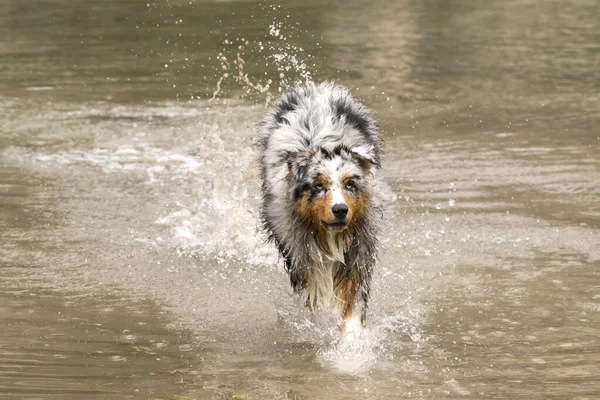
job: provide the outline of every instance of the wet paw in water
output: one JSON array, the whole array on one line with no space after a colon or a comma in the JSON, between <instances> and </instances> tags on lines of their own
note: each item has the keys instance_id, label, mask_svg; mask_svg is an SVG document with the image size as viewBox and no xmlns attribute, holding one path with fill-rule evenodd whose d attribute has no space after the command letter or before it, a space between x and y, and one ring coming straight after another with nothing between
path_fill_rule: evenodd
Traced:
<instances>
[{"instance_id":1,"label":"wet paw in water","mask_svg":"<svg viewBox=\"0 0 600 400\"><path fill-rule=\"evenodd\" d=\"M352 375L359 375L367 372L377 367L378 362L385 359L385 348L393 345L392 340L404 340L408 338L413 342L419 342L421 338L413 318L403 314L399 314L386 317L375 322L367 328L359 331L350 331L345 335L335 339L318 352L319 360L326 366L333 369L338 373Z\"/></svg>"},{"instance_id":2,"label":"wet paw in water","mask_svg":"<svg viewBox=\"0 0 600 400\"><path fill-rule=\"evenodd\" d=\"M358 335L352 332L333 343L326 349L320 352L319 355L325 365L333 368L338 373L354 375L366 372L374 365L377 359L377 352L376 350L378 346L377 339L370 330L364 330Z\"/></svg>"}]
</instances>

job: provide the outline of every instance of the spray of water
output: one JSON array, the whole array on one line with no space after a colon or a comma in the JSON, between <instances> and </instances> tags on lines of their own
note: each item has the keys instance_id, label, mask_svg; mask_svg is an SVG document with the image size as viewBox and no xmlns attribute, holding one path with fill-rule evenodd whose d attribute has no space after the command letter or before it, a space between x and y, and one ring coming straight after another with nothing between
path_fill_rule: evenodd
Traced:
<instances>
[{"instance_id":1,"label":"spray of water","mask_svg":"<svg viewBox=\"0 0 600 400\"><path fill-rule=\"evenodd\" d=\"M268 13L275 13L266 33L268 40L252 42L243 37L237 37L233 39L223 39L222 47L216 58L219 63L220 74L211 101L219 97L223 91L222 86L225 81L230 80L241 90L244 96L264 95L265 107L270 103L274 95L273 90L280 93L299 83L312 81L313 75L306 61L313 57L306 53L304 48L293 43L293 33L298 27L287 23L287 16L283 16L283 20L278 20L279 9L280 5L271 5ZM250 74L246 69L250 59L255 64L264 64L275 68L264 73L264 77Z\"/></svg>"}]
</instances>

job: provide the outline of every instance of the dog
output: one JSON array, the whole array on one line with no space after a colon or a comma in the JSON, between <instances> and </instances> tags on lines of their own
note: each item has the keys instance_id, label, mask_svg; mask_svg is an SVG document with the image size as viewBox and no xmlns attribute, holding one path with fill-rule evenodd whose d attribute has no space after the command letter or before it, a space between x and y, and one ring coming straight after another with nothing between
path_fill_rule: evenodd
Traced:
<instances>
[{"instance_id":1,"label":"dog","mask_svg":"<svg viewBox=\"0 0 600 400\"><path fill-rule=\"evenodd\" d=\"M382 200L376 190L376 170L380 169L381 142L378 126L367 109L355 100L344 87L325 82L321 84L310 83L294 88L278 99L260 124L258 137L263 196L260 213L263 227L283 258L294 292L304 295L306 305L311 309L328 308L338 312L343 337L359 337L364 330L372 275L377 256L377 236L382 218Z\"/></svg>"}]
</instances>

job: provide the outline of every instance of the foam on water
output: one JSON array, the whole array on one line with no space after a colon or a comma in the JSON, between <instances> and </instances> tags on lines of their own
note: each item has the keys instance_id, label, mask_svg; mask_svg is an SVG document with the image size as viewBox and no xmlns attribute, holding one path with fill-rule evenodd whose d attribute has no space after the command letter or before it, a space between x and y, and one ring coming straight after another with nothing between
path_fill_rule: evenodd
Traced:
<instances>
[{"instance_id":1,"label":"foam on water","mask_svg":"<svg viewBox=\"0 0 600 400\"><path fill-rule=\"evenodd\" d=\"M238 201L222 199L217 202L207 198L201 200L194 206L179 204L181 208L179 210L156 219L157 224L166 226L170 233L172 245L180 256L189 255L198 255L204 258L208 256L255 266L275 266L277 262L277 255L274 249L265 244L261 234L257 228L256 215L250 211L238 208Z\"/></svg>"},{"instance_id":2,"label":"foam on water","mask_svg":"<svg viewBox=\"0 0 600 400\"><path fill-rule=\"evenodd\" d=\"M155 249L166 246L181 256L186 255L216 258L252 265L277 265L277 255L273 246L265 245L265 238L258 226L258 211L259 192L255 160L257 156L255 149L238 134L225 141L224 137L231 133L231 128L223 128L216 132L206 132L193 140L190 146L167 149L143 143L88 149L79 148L57 151L53 153L32 151L26 148L12 147L4 150L2 154L15 158L28 159L41 168L80 166L94 168L106 174L128 174L161 193L161 201L173 205L166 209L164 214L155 219L155 224L165 228L169 234L149 238L142 232L138 232L136 240ZM137 114L134 110L121 109L118 113L124 115ZM165 189L174 187L178 190L162 193ZM141 133L146 141L146 134L136 131L135 139Z\"/></svg>"},{"instance_id":3,"label":"foam on water","mask_svg":"<svg viewBox=\"0 0 600 400\"><path fill-rule=\"evenodd\" d=\"M337 331L335 337L329 346L325 346L319 351L320 361L324 364L330 366L340 373L354 375L364 373L379 367L378 363L386 358L387 346L391 341L400 341L400 336L409 338L418 345L423 339L415 323L415 318L404 313L397 313L374 321L373 325L369 326L358 338L342 338Z\"/></svg>"},{"instance_id":4,"label":"foam on water","mask_svg":"<svg viewBox=\"0 0 600 400\"><path fill-rule=\"evenodd\" d=\"M55 153L36 153L31 156L35 162L66 165L71 164L81 164L98 168L107 173L134 171L146 172L148 184L165 180L177 180L197 176L201 173L202 162L198 161L195 157L141 144L142 145L128 145L120 146L116 149L96 148L89 150L75 149L67 151L59 151Z\"/></svg>"},{"instance_id":5,"label":"foam on water","mask_svg":"<svg viewBox=\"0 0 600 400\"><path fill-rule=\"evenodd\" d=\"M371 371L386 368L386 364L401 346L400 351L413 353L419 350L427 340L421 332L419 325L421 317L416 310L397 311L381 314L369 315L367 327L359 337L346 338L342 337L339 327L340 317L328 310L309 311L297 297L290 302L286 304L278 304L279 320L293 332L293 336L297 341L310 343L316 346L317 356L316 361L322 365L344 375L362 375Z\"/></svg>"}]
</instances>

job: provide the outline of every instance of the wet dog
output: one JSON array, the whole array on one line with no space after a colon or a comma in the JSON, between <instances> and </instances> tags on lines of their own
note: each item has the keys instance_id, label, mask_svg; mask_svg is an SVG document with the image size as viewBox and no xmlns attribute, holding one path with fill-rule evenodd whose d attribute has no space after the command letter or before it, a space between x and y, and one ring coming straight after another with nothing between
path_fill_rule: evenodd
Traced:
<instances>
[{"instance_id":1,"label":"wet dog","mask_svg":"<svg viewBox=\"0 0 600 400\"><path fill-rule=\"evenodd\" d=\"M344 336L358 336L364 330L372 273L376 258L378 223L382 218L381 199L375 188L377 170L380 166L380 140L377 126L367 110L353 98L345 88L328 83L318 85L309 84L295 88L284 95L276 102L261 124L259 138L263 199L261 209L261 217L264 228L282 256L294 291L305 296L307 306L313 309L318 307L336 309L341 318L341 328Z\"/></svg>"}]
</instances>

